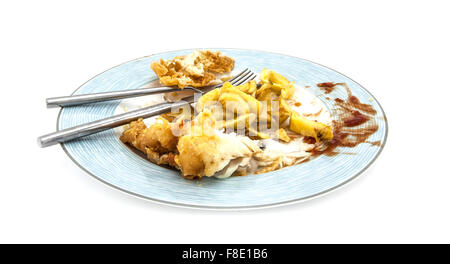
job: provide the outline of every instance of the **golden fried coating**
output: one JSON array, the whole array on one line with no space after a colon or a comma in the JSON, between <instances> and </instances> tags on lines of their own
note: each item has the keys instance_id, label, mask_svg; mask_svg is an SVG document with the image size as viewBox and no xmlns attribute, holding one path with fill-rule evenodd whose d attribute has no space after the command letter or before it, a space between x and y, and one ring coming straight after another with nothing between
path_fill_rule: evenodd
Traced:
<instances>
[{"instance_id":1,"label":"golden fried coating","mask_svg":"<svg viewBox=\"0 0 450 264\"><path fill-rule=\"evenodd\" d=\"M205 51L199 51L200 55L197 59L196 63L200 63L204 65L204 70L215 73L223 73L230 72L234 67L234 61L233 59L222 54L220 51L214 52L207 50Z\"/></svg>"},{"instance_id":2,"label":"golden fried coating","mask_svg":"<svg viewBox=\"0 0 450 264\"><path fill-rule=\"evenodd\" d=\"M154 124L147 128L142 119L130 123L129 128L124 131L120 139L124 143L129 143L139 150L145 153L150 160L158 164L168 164L175 167L173 152L176 151L176 147L178 142L178 137L174 136L172 132L172 126L166 119L161 118Z\"/></svg>"},{"instance_id":3,"label":"golden fried coating","mask_svg":"<svg viewBox=\"0 0 450 264\"><path fill-rule=\"evenodd\" d=\"M180 88L183 88L187 86L200 87L207 86L212 81L216 79L215 75L212 73L223 73L230 72L234 67L234 60L231 58L224 55L219 51L216 52L199 50L185 56L178 56L171 60L164 60L162 59L158 62L152 62L151 67L158 77L161 83L168 86L172 86L176 85Z\"/></svg>"},{"instance_id":4,"label":"golden fried coating","mask_svg":"<svg viewBox=\"0 0 450 264\"><path fill-rule=\"evenodd\" d=\"M187 178L200 178L204 176L212 176L217 172L223 169L233 160L245 157L249 157L254 153L260 151L259 147L247 137L227 134L209 133L201 134L190 134L182 136L179 140L177 147L179 155L175 157L175 161L181 169L183 176ZM210 129L214 129L215 121L210 111L206 110L196 117L197 121L196 127L200 123L204 126L210 126ZM190 131L196 131L195 128Z\"/></svg>"}]
</instances>

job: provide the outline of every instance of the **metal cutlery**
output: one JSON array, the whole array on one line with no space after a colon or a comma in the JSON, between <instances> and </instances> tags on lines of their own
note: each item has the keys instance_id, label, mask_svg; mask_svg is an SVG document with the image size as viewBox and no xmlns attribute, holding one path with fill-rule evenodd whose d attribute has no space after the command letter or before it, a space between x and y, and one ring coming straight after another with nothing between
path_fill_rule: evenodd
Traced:
<instances>
[{"instance_id":1,"label":"metal cutlery","mask_svg":"<svg viewBox=\"0 0 450 264\"><path fill-rule=\"evenodd\" d=\"M204 94L223 85L223 83L202 90L194 89L195 94L191 96L184 98L180 101L174 102L167 102L158 104L117 115L83 124L44 135L38 138L38 143L40 147L45 147L65 142L96 133L127 124L139 118L147 118L156 115L162 114L171 110L172 109L176 110L188 104L193 103ZM245 70L227 81L236 86L248 82L256 78L256 74L246 68ZM118 99L144 95L140 91L132 90L137 93L124 93L121 95L127 97L114 97L114 99ZM169 87L170 91L160 89L151 94L175 91L177 90ZM113 97L110 92L106 99L111 101ZM96 103L101 96L94 96ZM90 100L89 98L78 102L85 102ZM157 88L143 88L146 89L159 89ZM52 101L54 106L56 99ZM55 105L60 105L61 101ZM66 102L71 100L65 99Z\"/></svg>"}]
</instances>

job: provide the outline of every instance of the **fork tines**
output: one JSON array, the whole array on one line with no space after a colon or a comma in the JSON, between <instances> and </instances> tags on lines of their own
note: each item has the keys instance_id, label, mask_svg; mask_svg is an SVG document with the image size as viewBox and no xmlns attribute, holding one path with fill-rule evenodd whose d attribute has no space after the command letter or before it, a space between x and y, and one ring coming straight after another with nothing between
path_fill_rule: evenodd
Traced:
<instances>
[{"instance_id":1,"label":"fork tines","mask_svg":"<svg viewBox=\"0 0 450 264\"><path fill-rule=\"evenodd\" d=\"M236 86L250 81L256 78L257 75L247 68L232 78L227 81L231 83L231 84ZM215 88L218 88L223 86L224 83L221 83L217 85L213 87Z\"/></svg>"}]
</instances>

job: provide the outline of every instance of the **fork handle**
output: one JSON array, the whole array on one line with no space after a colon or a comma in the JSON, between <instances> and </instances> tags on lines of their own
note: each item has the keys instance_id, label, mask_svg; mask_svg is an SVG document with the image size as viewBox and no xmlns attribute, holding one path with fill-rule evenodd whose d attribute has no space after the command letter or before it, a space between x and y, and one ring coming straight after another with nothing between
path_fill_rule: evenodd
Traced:
<instances>
[{"instance_id":1,"label":"fork handle","mask_svg":"<svg viewBox=\"0 0 450 264\"><path fill-rule=\"evenodd\" d=\"M110 100L122 99L127 98L141 96L156 94L178 91L182 91L180 89L168 87L159 87L155 88L143 88L131 90L109 92L79 95L48 98L47 97L46 102L48 108L57 107L71 106ZM186 89L190 89L187 86Z\"/></svg>"},{"instance_id":2,"label":"fork handle","mask_svg":"<svg viewBox=\"0 0 450 264\"><path fill-rule=\"evenodd\" d=\"M174 103L163 103L143 108L117 115L76 126L45 135L38 138L38 145L41 147L45 147L60 143L66 142L71 140L89 135L126 124L139 118L145 118L164 113L183 106L190 102L183 101L179 101Z\"/></svg>"}]
</instances>

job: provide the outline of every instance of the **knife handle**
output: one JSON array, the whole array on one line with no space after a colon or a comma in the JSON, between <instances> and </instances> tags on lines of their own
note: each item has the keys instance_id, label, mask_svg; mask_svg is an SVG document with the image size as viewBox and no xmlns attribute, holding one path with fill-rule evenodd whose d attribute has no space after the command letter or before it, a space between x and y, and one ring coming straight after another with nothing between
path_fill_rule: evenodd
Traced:
<instances>
[{"instance_id":1,"label":"knife handle","mask_svg":"<svg viewBox=\"0 0 450 264\"><path fill-rule=\"evenodd\" d=\"M41 147L47 147L58 143L62 143L99 132L116 127L127 124L132 121L136 120L140 118L145 118L165 113L172 109L177 110L191 102L183 101L179 101L174 103L163 103L139 109L121 114L98 120L87 123L47 134L38 138L38 145Z\"/></svg>"}]
</instances>

